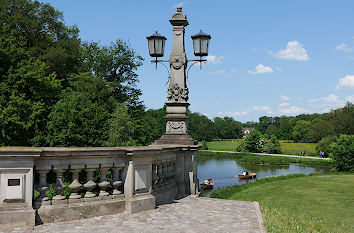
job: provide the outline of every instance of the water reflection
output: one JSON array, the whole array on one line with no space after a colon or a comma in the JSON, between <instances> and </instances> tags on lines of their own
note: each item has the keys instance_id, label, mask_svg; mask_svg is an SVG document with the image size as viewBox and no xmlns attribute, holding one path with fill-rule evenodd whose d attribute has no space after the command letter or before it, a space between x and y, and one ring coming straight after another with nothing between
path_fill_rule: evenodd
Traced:
<instances>
[{"instance_id":1,"label":"water reflection","mask_svg":"<svg viewBox=\"0 0 354 233\"><path fill-rule=\"evenodd\" d=\"M258 165L244 163L240 162L236 159L226 159L228 158L221 159L207 158L209 159L204 158L198 162L198 177L201 183L207 177L213 178L214 183L214 188L220 188L225 186L234 185L238 185L243 184L248 182L252 182L252 180L239 180L237 176L236 178L233 176L240 174L245 170L257 173L257 178L275 176L298 173L307 174L318 172L325 172L323 168L309 167L305 167L292 164L288 166L280 166Z\"/></svg>"}]
</instances>

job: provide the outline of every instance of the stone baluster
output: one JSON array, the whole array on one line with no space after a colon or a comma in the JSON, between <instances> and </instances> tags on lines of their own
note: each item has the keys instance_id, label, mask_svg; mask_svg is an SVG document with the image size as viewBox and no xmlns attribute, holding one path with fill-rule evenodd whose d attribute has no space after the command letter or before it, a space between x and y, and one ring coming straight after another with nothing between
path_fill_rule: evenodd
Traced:
<instances>
[{"instance_id":1,"label":"stone baluster","mask_svg":"<svg viewBox=\"0 0 354 233\"><path fill-rule=\"evenodd\" d=\"M40 170L36 171L39 173L39 183L37 187L36 186L36 190L40 192L40 195L36 198L35 203L35 207L39 208L42 205L50 205L50 201L48 197L45 196L45 192L49 190L49 188L46 181L48 170Z\"/></svg>"},{"instance_id":2,"label":"stone baluster","mask_svg":"<svg viewBox=\"0 0 354 233\"><path fill-rule=\"evenodd\" d=\"M171 170L172 178L172 182L175 183L176 183L176 171L175 173L176 169L176 161L174 161L176 160L172 161Z\"/></svg>"},{"instance_id":3,"label":"stone baluster","mask_svg":"<svg viewBox=\"0 0 354 233\"><path fill-rule=\"evenodd\" d=\"M80 167L77 165L71 165L71 167L70 171L72 172L72 176L73 180L69 187L72 191L72 192L69 197L69 202L76 202L73 200L77 199L80 199L81 197L81 196L78 192L82 185L80 184L78 180L79 174L81 170L84 167Z\"/></svg>"},{"instance_id":4,"label":"stone baluster","mask_svg":"<svg viewBox=\"0 0 354 233\"><path fill-rule=\"evenodd\" d=\"M164 186L163 181L164 180L163 177L163 165L164 164L160 163L158 165L158 172L157 174L159 178L158 180L160 181L158 183L159 187L160 187Z\"/></svg>"},{"instance_id":5,"label":"stone baluster","mask_svg":"<svg viewBox=\"0 0 354 233\"><path fill-rule=\"evenodd\" d=\"M116 195L117 195L121 194L121 190L120 192L118 189L122 184L123 183L120 178L120 172L122 168L116 167L114 167L110 170L112 170L112 179L113 193L111 194Z\"/></svg>"},{"instance_id":6,"label":"stone baluster","mask_svg":"<svg viewBox=\"0 0 354 233\"><path fill-rule=\"evenodd\" d=\"M152 184L154 189L155 189L158 182L159 176L158 178L157 172L158 174L158 166L155 162L152 166Z\"/></svg>"},{"instance_id":7,"label":"stone baluster","mask_svg":"<svg viewBox=\"0 0 354 233\"><path fill-rule=\"evenodd\" d=\"M171 171L171 161L170 161L166 163L166 175L167 179L166 180L166 184L168 185L172 183L171 178L171 174L172 176Z\"/></svg>"},{"instance_id":8,"label":"stone baluster","mask_svg":"<svg viewBox=\"0 0 354 233\"><path fill-rule=\"evenodd\" d=\"M52 204L62 204L67 203L66 198L65 196L61 195L62 191L66 188L65 183L64 185L62 178L63 180L63 174L65 171L64 169L60 169L58 170L54 170L57 175L56 182L55 186L54 184L54 189L56 190L57 194L52 199ZM56 167L53 168L56 169Z\"/></svg>"},{"instance_id":9,"label":"stone baluster","mask_svg":"<svg viewBox=\"0 0 354 233\"><path fill-rule=\"evenodd\" d=\"M167 163L166 162L162 164L162 170L163 182L162 180L163 185L167 185L168 183L167 179L168 179L167 167Z\"/></svg>"},{"instance_id":10,"label":"stone baluster","mask_svg":"<svg viewBox=\"0 0 354 233\"><path fill-rule=\"evenodd\" d=\"M84 196L86 198L92 198L96 196L96 194L92 192L93 190L97 185L98 184L93 181L93 175L94 171L98 168L86 168L87 176L87 182L83 185L87 191ZM89 166L88 164L87 167Z\"/></svg>"},{"instance_id":11,"label":"stone baluster","mask_svg":"<svg viewBox=\"0 0 354 233\"><path fill-rule=\"evenodd\" d=\"M107 170L108 172L109 168L100 168L101 174L101 178L99 184L98 182L98 186L99 186L101 190L100 191L99 196L108 196L109 194L106 190L108 189L110 184L107 180L106 176L107 174Z\"/></svg>"}]
</instances>

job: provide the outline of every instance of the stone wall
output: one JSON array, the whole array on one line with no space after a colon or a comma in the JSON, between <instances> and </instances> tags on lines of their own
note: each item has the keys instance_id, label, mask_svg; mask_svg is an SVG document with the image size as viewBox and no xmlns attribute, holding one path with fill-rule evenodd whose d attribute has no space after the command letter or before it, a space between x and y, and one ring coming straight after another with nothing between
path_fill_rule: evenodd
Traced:
<instances>
[{"instance_id":1,"label":"stone wall","mask_svg":"<svg viewBox=\"0 0 354 233\"><path fill-rule=\"evenodd\" d=\"M50 222L57 222L117 213L125 211L131 213L154 208L158 205L171 202L177 197L196 193L198 182L196 176L196 155L199 145L178 146L174 145L155 145L144 147L66 148L50 148L46 147L40 148L6 147L0 148L0 225L18 226L40 224ZM73 178L68 182L64 177L71 177Z\"/></svg>"}]
</instances>

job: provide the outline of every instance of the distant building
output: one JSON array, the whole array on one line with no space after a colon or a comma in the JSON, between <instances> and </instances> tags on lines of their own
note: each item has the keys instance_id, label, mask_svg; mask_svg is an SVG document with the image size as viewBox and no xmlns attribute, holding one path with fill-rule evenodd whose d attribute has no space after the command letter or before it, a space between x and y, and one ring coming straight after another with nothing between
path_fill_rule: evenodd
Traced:
<instances>
[{"instance_id":1,"label":"distant building","mask_svg":"<svg viewBox=\"0 0 354 233\"><path fill-rule=\"evenodd\" d=\"M256 129L254 128L242 128L242 137L245 138L247 134L248 134L252 131Z\"/></svg>"}]
</instances>

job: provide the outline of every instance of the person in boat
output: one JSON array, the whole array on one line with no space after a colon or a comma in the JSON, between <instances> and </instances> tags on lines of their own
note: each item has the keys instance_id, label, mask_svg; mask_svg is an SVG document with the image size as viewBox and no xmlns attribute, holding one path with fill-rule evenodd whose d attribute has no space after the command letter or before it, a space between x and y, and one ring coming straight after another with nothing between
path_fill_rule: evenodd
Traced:
<instances>
[{"instance_id":1,"label":"person in boat","mask_svg":"<svg viewBox=\"0 0 354 233\"><path fill-rule=\"evenodd\" d=\"M242 175L248 175L249 174L248 171L244 171Z\"/></svg>"},{"instance_id":2,"label":"person in boat","mask_svg":"<svg viewBox=\"0 0 354 233\"><path fill-rule=\"evenodd\" d=\"M204 183L204 184L209 185L209 178L205 178Z\"/></svg>"},{"instance_id":3,"label":"person in boat","mask_svg":"<svg viewBox=\"0 0 354 233\"><path fill-rule=\"evenodd\" d=\"M213 180L211 178L209 181L209 185L213 185Z\"/></svg>"}]
</instances>

